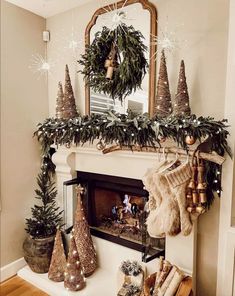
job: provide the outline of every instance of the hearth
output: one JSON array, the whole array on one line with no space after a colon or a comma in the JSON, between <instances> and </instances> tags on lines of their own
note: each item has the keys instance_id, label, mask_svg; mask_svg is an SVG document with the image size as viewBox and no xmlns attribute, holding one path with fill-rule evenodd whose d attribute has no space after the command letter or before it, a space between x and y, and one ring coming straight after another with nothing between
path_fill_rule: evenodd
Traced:
<instances>
[{"instance_id":1,"label":"hearth","mask_svg":"<svg viewBox=\"0 0 235 296\"><path fill-rule=\"evenodd\" d=\"M143 261L147 262L164 254L165 250L165 238L151 238L146 231L145 221L147 216L146 205L148 198L148 192L143 189L143 184L141 180L79 171L77 171L77 178L64 182L64 198L65 220L65 225L68 233L72 227L68 221L72 221L67 217L76 210L76 199L75 186L80 183L84 189L83 202L85 208L88 221L92 235L141 252ZM72 201L67 199L67 192L71 190L71 185L74 193Z\"/></svg>"}]
</instances>

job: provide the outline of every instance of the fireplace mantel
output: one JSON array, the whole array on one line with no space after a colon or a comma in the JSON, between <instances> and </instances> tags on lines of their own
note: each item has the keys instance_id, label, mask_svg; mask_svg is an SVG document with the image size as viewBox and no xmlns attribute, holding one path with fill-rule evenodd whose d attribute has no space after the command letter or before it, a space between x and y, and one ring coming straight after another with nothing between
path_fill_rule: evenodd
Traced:
<instances>
[{"instance_id":1,"label":"fireplace mantel","mask_svg":"<svg viewBox=\"0 0 235 296\"><path fill-rule=\"evenodd\" d=\"M58 200L61 208L63 204L63 182L70 180L76 177L76 171L81 171L108 175L125 177L129 178L142 179L147 169L151 167L159 161L159 157L156 153L124 151L119 151L104 155L101 151L97 150L95 144L93 145L85 145L81 147L71 146L69 149L64 146L60 146L56 148L56 152L53 156L53 161L56 166L57 183L58 191ZM192 233L186 237L180 234L175 237L166 236L166 259L180 267L195 278L196 256L196 222L194 222L194 227ZM147 269L154 270L154 261L147 264ZM67 192L67 194L73 194L71 188L71 192ZM110 266L110 268L118 268ZM115 271L109 271L114 273ZM100 261L102 262L102 257Z\"/></svg>"}]
</instances>

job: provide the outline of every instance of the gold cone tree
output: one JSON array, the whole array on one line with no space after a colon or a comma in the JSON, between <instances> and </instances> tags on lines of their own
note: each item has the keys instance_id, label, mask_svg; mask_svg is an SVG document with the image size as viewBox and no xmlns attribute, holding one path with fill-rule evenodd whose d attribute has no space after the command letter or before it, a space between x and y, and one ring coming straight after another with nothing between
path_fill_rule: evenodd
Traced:
<instances>
[{"instance_id":1,"label":"gold cone tree","mask_svg":"<svg viewBox=\"0 0 235 296\"><path fill-rule=\"evenodd\" d=\"M61 119L63 117L64 103L64 96L62 84L60 81L58 84L58 89L56 103L56 118Z\"/></svg>"},{"instance_id":2,"label":"gold cone tree","mask_svg":"<svg viewBox=\"0 0 235 296\"><path fill-rule=\"evenodd\" d=\"M161 54L161 58L160 65L158 82L157 87L157 92L155 109L155 113L158 117L163 118L169 116L172 112L172 107L171 96L169 86L168 75L167 71L166 60L164 50L162 50Z\"/></svg>"},{"instance_id":3,"label":"gold cone tree","mask_svg":"<svg viewBox=\"0 0 235 296\"><path fill-rule=\"evenodd\" d=\"M183 59L181 62L179 75L177 92L175 98L173 111L174 115L179 116L190 115L191 113L191 111L189 103L189 97L186 79L185 70L185 65Z\"/></svg>"},{"instance_id":4,"label":"gold cone tree","mask_svg":"<svg viewBox=\"0 0 235 296\"><path fill-rule=\"evenodd\" d=\"M69 73L68 65L66 65L65 70L65 78L64 95L63 107L64 107L62 114L62 117L65 119L69 119L78 116L78 113L76 108L75 99L72 86L71 83L71 81Z\"/></svg>"},{"instance_id":5,"label":"gold cone tree","mask_svg":"<svg viewBox=\"0 0 235 296\"><path fill-rule=\"evenodd\" d=\"M95 270L97 267L97 258L96 254L92 240L88 223L85 216L83 205L81 199L81 193L83 192L83 188L79 185L77 188L77 206L75 216L74 226L73 228L74 236L77 248L80 258L84 273L86 277L90 276Z\"/></svg>"},{"instance_id":6,"label":"gold cone tree","mask_svg":"<svg viewBox=\"0 0 235 296\"><path fill-rule=\"evenodd\" d=\"M77 291L83 289L85 286L85 280L79 255L77 250L73 234L70 241L70 243L68 257L67 261L66 268L64 275L65 277L64 281L64 285L67 290L73 291Z\"/></svg>"},{"instance_id":7,"label":"gold cone tree","mask_svg":"<svg viewBox=\"0 0 235 296\"><path fill-rule=\"evenodd\" d=\"M58 229L56 234L53 251L51 261L49 270L48 274L48 278L56 282L60 282L64 280L64 274L66 266L66 260L63 243L62 238L61 231Z\"/></svg>"}]
</instances>

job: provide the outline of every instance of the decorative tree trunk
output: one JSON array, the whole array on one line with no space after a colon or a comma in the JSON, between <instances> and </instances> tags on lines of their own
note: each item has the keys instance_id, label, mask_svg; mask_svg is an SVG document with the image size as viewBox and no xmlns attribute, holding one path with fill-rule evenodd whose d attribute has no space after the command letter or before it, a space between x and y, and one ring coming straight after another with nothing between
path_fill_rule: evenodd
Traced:
<instances>
[{"instance_id":1,"label":"decorative tree trunk","mask_svg":"<svg viewBox=\"0 0 235 296\"><path fill-rule=\"evenodd\" d=\"M191 110L189 104L189 97L186 79L185 72L185 67L184 62L182 59L181 63L179 76L177 92L174 103L174 115L179 116L189 115L191 114Z\"/></svg>"},{"instance_id":2,"label":"decorative tree trunk","mask_svg":"<svg viewBox=\"0 0 235 296\"><path fill-rule=\"evenodd\" d=\"M64 251L63 241L62 240L61 232L58 228L56 235L52 256L52 257L48 274L48 278L51 280L58 282L60 282L64 280L64 274L66 266L66 259Z\"/></svg>"},{"instance_id":3,"label":"decorative tree trunk","mask_svg":"<svg viewBox=\"0 0 235 296\"><path fill-rule=\"evenodd\" d=\"M58 84L58 89L56 103L56 118L61 119L63 117L64 105L64 96L62 84L60 81Z\"/></svg>"},{"instance_id":4,"label":"decorative tree trunk","mask_svg":"<svg viewBox=\"0 0 235 296\"><path fill-rule=\"evenodd\" d=\"M73 291L77 291L83 289L85 286L85 279L83 273L82 267L79 256L76 246L75 241L73 236L72 235L70 242L70 244L68 258L66 267L64 285L66 289Z\"/></svg>"},{"instance_id":5,"label":"decorative tree trunk","mask_svg":"<svg viewBox=\"0 0 235 296\"><path fill-rule=\"evenodd\" d=\"M75 215L74 227L73 228L75 241L85 276L87 277L93 273L97 267L97 258L90 233L90 229L87 221L85 215L84 210L81 199L81 194L83 190L83 188L79 185L77 188L77 196L78 200L77 203L77 207Z\"/></svg>"},{"instance_id":6,"label":"decorative tree trunk","mask_svg":"<svg viewBox=\"0 0 235 296\"><path fill-rule=\"evenodd\" d=\"M64 97L64 102L63 118L66 119L74 118L74 117L78 116L78 113L76 108L75 99L72 86L71 83L71 81L69 73L68 65L66 65L65 72L65 78Z\"/></svg>"},{"instance_id":7,"label":"decorative tree trunk","mask_svg":"<svg viewBox=\"0 0 235 296\"><path fill-rule=\"evenodd\" d=\"M160 67L157 88L156 105L155 109L155 113L158 117L163 118L169 116L172 112L171 94L170 93L168 77L166 64L166 60L164 50L162 50L161 57Z\"/></svg>"}]
</instances>

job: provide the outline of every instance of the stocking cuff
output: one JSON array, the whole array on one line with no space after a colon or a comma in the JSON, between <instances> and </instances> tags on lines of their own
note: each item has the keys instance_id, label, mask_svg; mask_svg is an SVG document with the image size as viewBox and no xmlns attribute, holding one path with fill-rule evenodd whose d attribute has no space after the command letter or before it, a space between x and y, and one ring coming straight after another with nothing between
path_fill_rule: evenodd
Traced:
<instances>
[{"instance_id":1,"label":"stocking cuff","mask_svg":"<svg viewBox=\"0 0 235 296\"><path fill-rule=\"evenodd\" d=\"M171 171L165 174L165 176L168 181L170 186L175 187L176 187L188 181L191 177L191 168L189 163L184 163L179 166Z\"/></svg>"}]
</instances>

